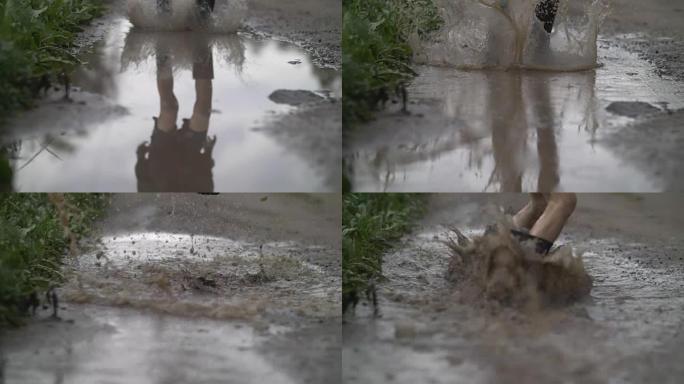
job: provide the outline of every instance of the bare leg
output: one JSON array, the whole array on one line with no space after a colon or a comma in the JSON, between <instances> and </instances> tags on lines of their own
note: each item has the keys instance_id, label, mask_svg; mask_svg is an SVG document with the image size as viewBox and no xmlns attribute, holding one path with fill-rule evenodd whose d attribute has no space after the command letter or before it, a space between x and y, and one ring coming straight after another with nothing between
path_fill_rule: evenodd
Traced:
<instances>
[{"instance_id":1,"label":"bare leg","mask_svg":"<svg viewBox=\"0 0 684 384\"><path fill-rule=\"evenodd\" d=\"M178 103L173 92L173 78L167 79L158 79L158 88L160 96L160 113L157 126L158 129L165 132L170 132L175 128L178 114Z\"/></svg>"},{"instance_id":2,"label":"bare leg","mask_svg":"<svg viewBox=\"0 0 684 384\"><path fill-rule=\"evenodd\" d=\"M575 209L577 201L576 195L571 193L552 193L549 198L547 206L543 213L536 222L530 231L530 235L537 237L552 243L557 239L570 216L571 216Z\"/></svg>"},{"instance_id":3,"label":"bare leg","mask_svg":"<svg viewBox=\"0 0 684 384\"><path fill-rule=\"evenodd\" d=\"M195 83L196 93L196 101L193 109L193 113L190 120L190 130L197 132L206 132L208 129L212 106L212 96L213 92L212 81L211 79L196 79Z\"/></svg>"},{"instance_id":4,"label":"bare leg","mask_svg":"<svg viewBox=\"0 0 684 384\"><path fill-rule=\"evenodd\" d=\"M547 200L543 193L530 193L530 200L513 218L514 227L520 228L531 229L543 213L547 206Z\"/></svg>"}]
</instances>

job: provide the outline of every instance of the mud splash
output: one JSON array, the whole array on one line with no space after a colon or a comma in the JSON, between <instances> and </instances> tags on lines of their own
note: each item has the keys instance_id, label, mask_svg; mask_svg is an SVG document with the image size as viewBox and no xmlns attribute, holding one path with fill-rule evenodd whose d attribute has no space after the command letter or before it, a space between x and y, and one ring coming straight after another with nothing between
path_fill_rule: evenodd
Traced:
<instances>
[{"instance_id":1,"label":"mud splash","mask_svg":"<svg viewBox=\"0 0 684 384\"><path fill-rule=\"evenodd\" d=\"M202 30L214 32L236 32L242 24L247 12L247 6L245 0L217 0L213 11L206 16L202 15L196 0L168 0L164 6L157 5L159 1L139 0L128 0L128 15L131 22L135 27L160 31L173 31Z\"/></svg>"},{"instance_id":2,"label":"mud splash","mask_svg":"<svg viewBox=\"0 0 684 384\"><path fill-rule=\"evenodd\" d=\"M250 320L270 313L318 318L337 317L339 308L339 285L332 284L322 268L306 261L306 257L327 249L315 246L303 247L291 242L255 244L216 237L166 233L136 233L128 235L107 236L100 239L100 246L74 260L68 267L70 280L61 291L68 302L101 304L152 310L161 313L189 317L200 317L225 320Z\"/></svg>"},{"instance_id":3,"label":"mud splash","mask_svg":"<svg viewBox=\"0 0 684 384\"><path fill-rule=\"evenodd\" d=\"M596 67L597 63L597 37L600 24L607 14L607 3L603 0L560 0L552 31L545 30L545 24L536 14L537 0L463 0L449 1L441 0L440 5L444 25L426 44L415 37L412 44L416 53L415 61L426 64L450 66L466 69L498 68L502 69L517 68L548 70L576 71Z\"/></svg>"},{"instance_id":4,"label":"mud splash","mask_svg":"<svg viewBox=\"0 0 684 384\"><path fill-rule=\"evenodd\" d=\"M524 248L510 234L511 226L506 223L499 223L495 230L489 230L482 235L469 238L457 230L452 230L452 234L446 242L453 253L447 275L448 279L457 284L461 293L476 300L485 298L526 308L540 308L544 306L567 303L586 297L591 292L592 280L585 269L581 253L575 256L570 246L561 246L543 259L531 249Z\"/></svg>"}]
</instances>

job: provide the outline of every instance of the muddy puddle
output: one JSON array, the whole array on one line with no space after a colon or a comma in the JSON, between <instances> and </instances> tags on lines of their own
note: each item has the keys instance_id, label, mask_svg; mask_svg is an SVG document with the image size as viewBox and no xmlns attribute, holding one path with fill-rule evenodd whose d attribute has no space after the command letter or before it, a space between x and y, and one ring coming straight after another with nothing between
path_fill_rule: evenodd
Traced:
<instances>
[{"instance_id":1,"label":"muddy puddle","mask_svg":"<svg viewBox=\"0 0 684 384\"><path fill-rule=\"evenodd\" d=\"M391 106L374 121L352 133L345 142L345 171L356 191L504 192L561 190L578 192L641 191L664 191L667 183L660 172L644 171L643 164L628 161L602 141L628 125L684 107L682 83L659 77L652 65L605 38L599 38L598 55L601 66L594 70L574 72L557 72L514 70L489 70L467 71L440 67L418 66L419 76L409 88L408 112L401 111L400 103Z\"/></svg>"},{"instance_id":2,"label":"muddy puddle","mask_svg":"<svg viewBox=\"0 0 684 384\"><path fill-rule=\"evenodd\" d=\"M102 236L82 255L68 263L64 270L67 282L57 290L61 301L58 320L49 317L51 309L40 310L25 328L3 332L0 346L0 382L75 383L109 382L114 383L217 383L222 382L271 383L338 382L341 338L339 321L341 289L340 274L319 263L322 254L334 252L323 246L304 246L288 241L253 243L212 236L158 232L137 232Z\"/></svg>"},{"instance_id":3,"label":"muddy puddle","mask_svg":"<svg viewBox=\"0 0 684 384\"><path fill-rule=\"evenodd\" d=\"M72 325L49 320L45 320L32 325L33 333L10 333L3 338L2 348L10 351L2 355L4 379L7 383L133 383L180 383L193 382L210 383L225 382L227 378L236 382L253 383L265 381L282 384L298 382L275 367L259 349L266 338L286 331L274 326L256 330L248 324L228 323L202 319L171 318L118 308L95 306L78 307L79 316L74 319L68 310L74 307L67 306L64 316L74 321Z\"/></svg>"},{"instance_id":4,"label":"muddy puddle","mask_svg":"<svg viewBox=\"0 0 684 384\"><path fill-rule=\"evenodd\" d=\"M339 143L339 130L321 130L316 138L319 145L312 147L297 127L286 121L305 112L309 121L332 119L339 110L330 107L340 95L341 81L338 71L316 67L306 52L292 44L265 39L247 33L153 32L134 28L126 18L120 17L111 22L103 40L81 58L85 64L70 77L70 100L65 100L64 85L55 85L38 107L13 122L2 139L10 153L15 171L14 188L19 191L267 191L327 191L335 189L339 183L339 164L337 160L322 161L339 155L339 149L331 150L320 143ZM316 113L322 107L328 108L324 114Z\"/></svg>"},{"instance_id":5,"label":"muddy puddle","mask_svg":"<svg viewBox=\"0 0 684 384\"><path fill-rule=\"evenodd\" d=\"M515 310L471 299L446 282L445 276L450 254L441 242L448 228L430 225L403 241L396 250L385 256L383 269L388 281L379 286L381 317L374 319L369 307L359 306L354 317L347 317L344 326L343 367L345 383L381 382L394 383L428 382L435 383L526 383L543 382L638 383L657 377L660 382L677 382L676 356L681 353L681 335L684 312L684 265L681 260L681 239L665 244L638 242L626 238L565 236L559 241L583 250L585 266L595 282L590 297L569 306L546 307L539 310ZM482 233L482 227L460 226L470 234Z\"/></svg>"},{"instance_id":6,"label":"muddy puddle","mask_svg":"<svg viewBox=\"0 0 684 384\"><path fill-rule=\"evenodd\" d=\"M245 320L276 316L282 321L300 316L326 319L338 316L340 291L339 276L314 262L327 253L334 252L324 247L299 245L293 242L248 243L224 238L197 235L151 232L101 237L93 250L73 260L67 271L73 276L61 290L65 299L71 302L105 304L155 310L159 312L182 316Z\"/></svg>"}]
</instances>

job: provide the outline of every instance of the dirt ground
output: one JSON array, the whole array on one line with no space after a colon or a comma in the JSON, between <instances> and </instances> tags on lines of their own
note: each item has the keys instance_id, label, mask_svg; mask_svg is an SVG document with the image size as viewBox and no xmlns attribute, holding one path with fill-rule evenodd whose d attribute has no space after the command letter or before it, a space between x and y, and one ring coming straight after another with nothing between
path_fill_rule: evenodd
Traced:
<instances>
[{"instance_id":1,"label":"dirt ground","mask_svg":"<svg viewBox=\"0 0 684 384\"><path fill-rule=\"evenodd\" d=\"M684 11L680 3L664 0L649 1L623 0L610 2L610 12L600 28L598 43L598 62L602 65L595 70L572 73L540 73L533 71L459 71L454 69L417 66L418 76L409 87L408 112L401 110L401 104L397 99L373 121L352 134L345 141L344 156L349 167L350 178L356 191L397 191L454 192L562 190L580 192L650 192L682 190L682 155L678 148L684 140L680 122L684 103L684 70L681 16Z\"/></svg>"},{"instance_id":2,"label":"dirt ground","mask_svg":"<svg viewBox=\"0 0 684 384\"><path fill-rule=\"evenodd\" d=\"M262 382L287 383L339 382L341 374L340 287L340 197L336 195L275 195L123 194L114 196L106 217L99 222L94 236L81 244L82 253L63 269L68 281L58 290L61 301L58 320L50 318L51 310L43 310L23 328L3 332L0 338L0 383L102 382L121 383L186 383Z\"/></svg>"},{"instance_id":3,"label":"dirt ground","mask_svg":"<svg viewBox=\"0 0 684 384\"><path fill-rule=\"evenodd\" d=\"M475 301L446 281L445 275L450 253L441 242L449 228L455 227L472 235L496 220L499 210L513 211L524 205L526 197L514 194L488 195L433 195L428 213L415 232L404 239L384 257L384 273L388 280L380 286L380 318L373 318L367 307L359 307L355 316L348 316L343 327L343 368L345 383L377 382L394 383L424 382L439 383L534 383L538 382L605 383L679 382L683 373L678 362L682 352L682 279L684 275L682 197L676 194L616 195L580 195L577 209L558 242L584 253L585 266L594 280L594 287L589 298L567 306L544 307L539 310L515 310L484 301Z\"/></svg>"}]
</instances>

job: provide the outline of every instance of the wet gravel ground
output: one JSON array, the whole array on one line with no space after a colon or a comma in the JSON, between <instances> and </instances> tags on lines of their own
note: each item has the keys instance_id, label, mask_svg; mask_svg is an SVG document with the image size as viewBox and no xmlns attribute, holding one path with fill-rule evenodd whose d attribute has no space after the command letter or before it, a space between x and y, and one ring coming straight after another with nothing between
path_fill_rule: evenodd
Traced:
<instances>
[{"instance_id":1,"label":"wet gravel ground","mask_svg":"<svg viewBox=\"0 0 684 384\"><path fill-rule=\"evenodd\" d=\"M272 195L124 194L113 196L107 215L99 224L95 236L81 245L82 254L68 262L64 270L68 282L58 290L61 301L58 319L51 319L49 310L42 311L24 328L2 332L0 346L0 377L7 383L97 382L130 383L239 382L309 383L340 382L340 302L340 197L336 195Z\"/></svg>"},{"instance_id":2,"label":"wet gravel ground","mask_svg":"<svg viewBox=\"0 0 684 384\"><path fill-rule=\"evenodd\" d=\"M580 195L578 209L559 242L583 251L586 268L595 281L591 297L572 305L543 308L539 311L515 310L491 303L473 300L446 282L444 277L450 254L439 241L448 227L479 231L495 217L491 207L518 208L524 203L525 196L507 195L442 195L433 197L429 213L417 231L403 240L385 256L384 272L388 280L379 286L381 318L373 318L369 307L359 306L355 316L348 316L343 327L343 368L345 383L377 382L394 383L424 382L439 383L531 383L540 382L603 383L680 382L682 370L677 365L682 352L682 336L684 308L682 279L684 271L681 207L683 202L680 195Z\"/></svg>"}]
</instances>

